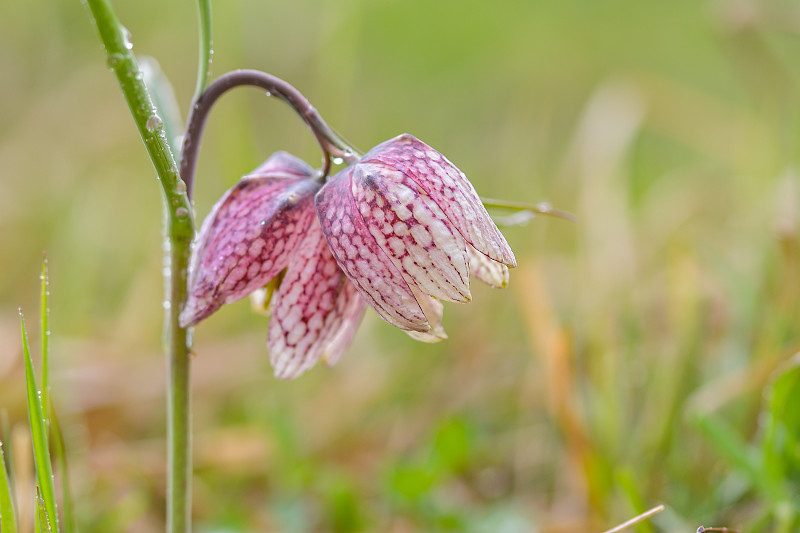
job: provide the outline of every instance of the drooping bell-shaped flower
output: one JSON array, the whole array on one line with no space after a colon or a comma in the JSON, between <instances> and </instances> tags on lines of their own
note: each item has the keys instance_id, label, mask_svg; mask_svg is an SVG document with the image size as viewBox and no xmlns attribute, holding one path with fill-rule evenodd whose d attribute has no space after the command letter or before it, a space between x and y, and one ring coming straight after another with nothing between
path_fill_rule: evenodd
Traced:
<instances>
[{"instance_id":1,"label":"drooping bell-shaped flower","mask_svg":"<svg viewBox=\"0 0 800 533\"><path fill-rule=\"evenodd\" d=\"M497 288L507 285L509 266L516 266L515 257L466 177L441 154L407 133L377 146L356 163L339 172L323 186L313 179L313 170L295 157L279 152L226 193L205 220L194 249L189 282L189 298L180 318L184 327L195 324L222 306L260 289L286 270L272 299L268 346L277 378L296 377L321 359L333 365L351 341L367 303L386 321L408 332L415 339L432 342L447 338L441 323L444 301L467 302L471 299L469 280L470 274Z\"/></svg>"},{"instance_id":2,"label":"drooping bell-shaped flower","mask_svg":"<svg viewBox=\"0 0 800 533\"><path fill-rule=\"evenodd\" d=\"M470 302L469 277L470 273L493 286L502 287L507 283L507 266L516 266L515 258L505 239L491 219L471 184L461 172L441 154L411 135L405 134L376 146L357 163L345 169L329 180L317 194L315 203L324 234L338 264L368 302L385 321L410 332L420 340L434 341L445 338L441 325L441 301Z\"/></svg>"}]
</instances>

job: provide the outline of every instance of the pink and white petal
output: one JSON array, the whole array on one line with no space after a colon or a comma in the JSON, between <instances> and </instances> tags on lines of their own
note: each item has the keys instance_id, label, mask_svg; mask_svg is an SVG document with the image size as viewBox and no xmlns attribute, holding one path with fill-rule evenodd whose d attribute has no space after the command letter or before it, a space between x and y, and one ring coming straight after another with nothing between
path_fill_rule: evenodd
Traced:
<instances>
[{"instance_id":1,"label":"pink and white petal","mask_svg":"<svg viewBox=\"0 0 800 533\"><path fill-rule=\"evenodd\" d=\"M468 250L470 261L470 274L478 279L494 288L503 288L508 285L509 275L509 270L507 266L491 259L473 248L469 246Z\"/></svg>"},{"instance_id":2,"label":"pink and white petal","mask_svg":"<svg viewBox=\"0 0 800 533\"><path fill-rule=\"evenodd\" d=\"M377 244L365 224L354 204L351 188L352 167L348 167L329 180L322 188L315 198L317 214L324 234L333 255L340 267L366 300L385 321L404 330L427 331L430 327L408 284L389 258Z\"/></svg>"},{"instance_id":3,"label":"pink and white petal","mask_svg":"<svg viewBox=\"0 0 800 533\"><path fill-rule=\"evenodd\" d=\"M254 178L240 181L224 195L206 219L198 237L193 254L189 275L189 298L179 318L183 326L193 325L208 316L224 304L238 300L264 285L286 267L296 247L314 219L313 196L320 186L307 179L292 180L269 178Z\"/></svg>"},{"instance_id":4,"label":"pink and white petal","mask_svg":"<svg viewBox=\"0 0 800 533\"><path fill-rule=\"evenodd\" d=\"M314 365L326 347L331 331L339 331L344 317L343 312L352 299L347 288L350 284L332 256L318 222L314 221L298 249L274 298L275 303L269 328L268 341L270 356L276 377L283 379L296 377Z\"/></svg>"},{"instance_id":5,"label":"pink and white petal","mask_svg":"<svg viewBox=\"0 0 800 533\"><path fill-rule=\"evenodd\" d=\"M320 357L323 363L329 366L336 364L346 349L350 345L367 306L366 302L352 283L347 281L337 302L342 302L340 314L342 319L337 328L331 327L327 333L323 342L324 347Z\"/></svg>"},{"instance_id":6,"label":"pink and white petal","mask_svg":"<svg viewBox=\"0 0 800 533\"><path fill-rule=\"evenodd\" d=\"M415 290L414 293L428 320L431 325L431 329L425 332L409 331L405 332L410 336L416 340L424 342L433 343L440 342L447 339L448 337L442 325L443 309L443 304L437 299Z\"/></svg>"},{"instance_id":7,"label":"pink and white petal","mask_svg":"<svg viewBox=\"0 0 800 533\"><path fill-rule=\"evenodd\" d=\"M294 178L309 178L313 176L315 172L313 168L304 161L289 153L284 151L280 151L273 154L263 163L243 178L248 179L263 177Z\"/></svg>"},{"instance_id":8,"label":"pink and white petal","mask_svg":"<svg viewBox=\"0 0 800 533\"><path fill-rule=\"evenodd\" d=\"M403 134L373 148L363 159L362 163L380 162L396 168L414 180L440 207L468 243L492 259L512 267L516 266L516 260L507 242L488 214L474 188L463 173L440 153L410 134Z\"/></svg>"},{"instance_id":9,"label":"pink and white petal","mask_svg":"<svg viewBox=\"0 0 800 533\"><path fill-rule=\"evenodd\" d=\"M422 292L447 301L464 302L470 301L468 259L465 241L436 203L420 191L415 182L399 171L381 164L355 164L352 176L352 196L364 222L373 238L404 276L410 285L416 285Z\"/></svg>"}]
</instances>

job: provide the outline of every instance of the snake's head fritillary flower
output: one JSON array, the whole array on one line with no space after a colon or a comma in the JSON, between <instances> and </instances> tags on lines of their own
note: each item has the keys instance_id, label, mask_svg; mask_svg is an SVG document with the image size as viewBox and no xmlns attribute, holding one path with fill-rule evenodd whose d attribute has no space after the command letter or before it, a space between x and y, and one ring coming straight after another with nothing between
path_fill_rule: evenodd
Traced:
<instances>
[{"instance_id":1,"label":"snake's head fritillary flower","mask_svg":"<svg viewBox=\"0 0 800 533\"><path fill-rule=\"evenodd\" d=\"M323 232L337 263L360 293L385 321L411 333L416 339L434 342L446 338L441 325L442 301L467 302L471 300L469 281L470 273L493 286L502 287L507 283L508 267L516 266L516 260L505 239L491 219L474 189L463 173L441 154L411 135L404 134L376 146L357 163L345 169L329 180L316 195L316 207Z\"/></svg>"},{"instance_id":2,"label":"snake's head fritillary flower","mask_svg":"<svg viewBox=\"0 0 800 533\"><path fill-rule=\"evenodd\" d=\"M441 154L407 133L381 144L321 186L310 167L287 153L278 153L228 191L209 214L199 234L189 274L189 298L180 318L182 326L194 325L222 306L257 291L284 272L270 303L271 317L267 344L277 378L294 378L321 360L333 365L349 344L368 303L386 321L402 329L418 340L434 342L447 338L441 323L444 301L467 302L471 299L469 283L470 274L495 287L504 287L508 280L508 268L517 265L510 247L489 216L475 190L463 174Z\"/></svg>"},{"instance_id":3,"label":"snake's head fritillary flower","mask_svg":"<svg viewBox=\"0 0 800 533\"><path fill-rule=\"evenodd\" d=\"M321 186L312 179L314 171L300 160L286 153L277 153L230 189L214 207L201 228L194 250L189 275L189 298L179 318L183 326L193 325L210 315L224 304L238 300L263 287L285 270L282 280L271 300L271 317L268 336L268 347L276 376L280 378L296 377L320 359L333 364L351 341L365 309L365 303L337 266L326 243L314 210L313 197Z\"/></svg>"}]
</instances>

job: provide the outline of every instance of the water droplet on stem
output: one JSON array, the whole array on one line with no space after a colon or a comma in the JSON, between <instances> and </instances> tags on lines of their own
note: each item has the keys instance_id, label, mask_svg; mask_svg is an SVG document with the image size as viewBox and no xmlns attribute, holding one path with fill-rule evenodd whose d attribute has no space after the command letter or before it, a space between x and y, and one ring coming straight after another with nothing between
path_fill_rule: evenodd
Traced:
<instances>
[{"instance_id":1,"label":"water droplet on stem","mask_svg":"<svg viewBox=\"0 0 800 533\"><path fill-rule=\"evenodd\" d=\"M146 122L146 127L149 132L153 133L163 128L163 122L158 115L153 114L149 116Z\"/></svg>"},{"instance_id":2,"label":"water droplet on stem","mask_svg":"<svg viewBox=\"0 0 800 533\"><path fill-rule=\"evenodd\" d=\"M125 49L130 50L133 48L132 37L131 33L127 28L123 28L123 45Z\"/></svg>"}]
</instances>

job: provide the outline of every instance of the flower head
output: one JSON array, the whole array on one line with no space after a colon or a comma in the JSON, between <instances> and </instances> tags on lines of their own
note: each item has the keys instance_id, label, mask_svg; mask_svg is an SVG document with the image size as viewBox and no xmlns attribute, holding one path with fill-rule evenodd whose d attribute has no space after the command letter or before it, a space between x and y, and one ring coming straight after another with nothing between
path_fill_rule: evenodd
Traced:
<instances>
[{"instance_id":1,"label":"flower head","mask_svg":"<svg viewBox=\"0 0 800 533\"><path fill-rule=\"evenodd\" d=\"M271 302L272 315L267 342L277 377L293 378L313 366L319 358L332 365L348 345L368 303L385 320L420 340L432 342L447 338L441 325L442 301L470 302L469 274L497 288L507 285L509 267L517 265L512 251L483 206L475 190L463 174L441 154L407 133L379 145L357 162L332 177L322 186L312 179L313 170L295 157L279 152L226 193L204 222L194 250L189 282L189 299L180 317L184 326L195 324L225 304L239 299L262 287L285 270L285 274Z\"/></svg>"}]
</instances>

